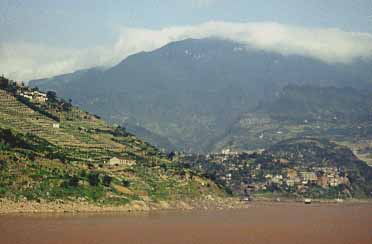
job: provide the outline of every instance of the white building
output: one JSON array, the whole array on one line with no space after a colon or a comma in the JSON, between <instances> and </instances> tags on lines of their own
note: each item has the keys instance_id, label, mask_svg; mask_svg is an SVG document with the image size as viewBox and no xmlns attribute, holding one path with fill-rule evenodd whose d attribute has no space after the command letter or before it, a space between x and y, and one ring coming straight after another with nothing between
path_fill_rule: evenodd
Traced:
<instances>
[{"instance_id":1,"label":"white building","mask_svg":"<svg viewBox=\"0 0 372 244\"><path fill-rule=\"evenodd\" d=\"M31 101L38 103L45 103L48 99L47 100L47 95L44 93L43 93L36 91L24 91L20 93L20 97L21 96L30 100Z\"/></svg>"},{"instance_id":2,"label":"white building","mask_svg":"<svg viewBox=\"0 0 372 244\"><path fill-rule=\"evenodd\" d=\"M107 164L110 166L130 166L135 165L136 162L133 160L129 159L125 159L114 157L110 159Z\"/></svg>"},{"instance_id":3,"label":"white building","mask_svg":"<svg viewBox=\"0 0 372 244\"><path fill-rule=\"evenodd\" d=\"M224 149L220 152L224 155L237 155L240 153L230 150L232 149L226 148Z\"/></svg>"}]
</instances>

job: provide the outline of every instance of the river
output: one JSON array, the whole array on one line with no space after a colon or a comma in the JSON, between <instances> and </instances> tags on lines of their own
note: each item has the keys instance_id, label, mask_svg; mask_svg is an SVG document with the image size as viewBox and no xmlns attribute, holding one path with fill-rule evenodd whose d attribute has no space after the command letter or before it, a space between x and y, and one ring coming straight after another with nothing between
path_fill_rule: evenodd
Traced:
<instances>
[{"instance_id":1,"label":"river","mask_svg":"<svg viewBox=\"0 0 372 244\"><path fill-rule=\"evenodd\" d=\"M182 244L186 243L195 244L208 244L287 243L312 244L319 243L372 244L372 204L317 204L308 205L293 203L262 204L254 203L246 209L196 212L177 212L177 211L134 214L82 214L74 215L70 214L62 215L6 215L0 216L0 244L52 244L56 243L83 244L102 243L155 244Z\"/></svg>"}]
</instances>

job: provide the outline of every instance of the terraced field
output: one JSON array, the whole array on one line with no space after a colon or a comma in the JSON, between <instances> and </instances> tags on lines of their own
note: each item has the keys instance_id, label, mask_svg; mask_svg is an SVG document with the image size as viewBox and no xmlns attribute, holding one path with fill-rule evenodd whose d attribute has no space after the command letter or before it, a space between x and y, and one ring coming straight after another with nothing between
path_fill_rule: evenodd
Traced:
<instances>
[{"instance_id":1,"label":"terraced field","mask_svg":"<svg viewBox=\"0 0 372 244\"><path fill-rule=\"evenodd\" d=\"M88 153L90 157L96 160L107 157L101 155L107 155L127 153L142 154L139 145L144 144L134 137L125 138L126 144L114 142L112 134L113 129L104 122L87 113L83 112L76 108L72 108L71 112L65 113L58 113L59 118L62 120L58 122L41 114L18 101L15 97L0 89L0 126L4 128L10 128L23 133L30 133L38 136L57 146L67 149L78 150L81 154ZM60 128L53 128L57 123ZM101 133L94 132L99 130Z\"/></svg>"},{"instance_id":2,"label":"terraced field","mask_svg":"<svg viewBox=\"0 0 372 244\"><path fill-rule=\"evenodd\" d=\"M23 199L41 201L88 201L94 204L98 203L107 204L126 204L132 201L141 201L144 206L157 201L175 201L182 198L199 199L211 194L215 196L224 196L224 192L211 181L189 170L185 170L168 160L166 156L149 144L126 132L124 128L111 126L96 116L83 111L76 107L70 106L63 108L64 101L58 99L41 104L23 101L12 92L0 89L0 199L4 198L16 200ZM133 164L112 165L107 163L112 157L116 157L123 161L133 162Z\"/></svg>"}]
</instances>

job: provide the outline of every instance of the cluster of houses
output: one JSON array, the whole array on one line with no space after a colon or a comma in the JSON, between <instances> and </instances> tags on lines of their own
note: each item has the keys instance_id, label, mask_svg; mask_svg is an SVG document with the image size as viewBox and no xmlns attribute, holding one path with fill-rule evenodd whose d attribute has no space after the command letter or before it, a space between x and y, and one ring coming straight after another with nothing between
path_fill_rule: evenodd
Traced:
<instances>
[{"instance_id":1,"label":"cluster of houses","mask_svg":"<svg viewBox=\"0 0 372 244\"><path fill-rule=\"evenodd\" d=\"M219 154L211 154L206 157L206 161L213 162L224 167L216 167L213 172L220 181L230 188L242 192L247 189L251 192L256 191L265 191L269 189L278 188L285 190L300 192L305 192L309 187L317 186L326 189L333 187L337 187L341 185L350 185L348 174L339 168L330 166L328 167L310 167L298 165L290 167L282 167L275 170L265 168L265 166L260 163L255 163L246 156L228 150L224 150ZM281 165L287 165L283 161ZM201 165L198 165L201 170Z\"/></svg>"},{"instance_id":2,"label":"cluster of houses","mask_svg":"<svg viewBox=\"0 0 372 244\"><path fill-rule=\"evenodd\" d=\"M273 183L279 185L285 185L289 187L295 187L300 188L311 185L317 185L323 188L334 187L341 185L347 185L350 183L348 179L347 174L340 172L337 168L327 167L315 167L317 168L301 169L297 170L293 169L287 169L286 174L276 174L274 175L270 174L266 174L265 177L268 183Z\"/></svg>"},{"instance_id":3,"label":"cluster of houses","mask_svg":"<svg viewBox=\"0 0 372 244\"><path fill-rule=\"evenodd\" d=\"M229 148L226 148L221 150L221 154L227 156L232 156L237 155L240 153Z\"/></svg>"},{"instance_id":4,"label":"cluster of houses","mask_svg":"<svg viewBox=\"0 0 372 244\"><path fill-rule=\"evenodd\" d=\"M8 80L3 76L4 75L0 76L0 89L4 89L7 90L11 89L13 91L18 95L27 99L35 103L44 103L48 101L47 94L46 94L36 90L31 90L25 87L24 83L19 81Z\"/></svg>"},{"instance_id":5,"label":"cluster of houses","mask_svg":"<svg viewBox=\"0 0 372 244\"><path fill-rule=\"evenodd\" d=\"M47 94L37 91L24 90L19 92L19 95L30 100L31 101L35 103L43 103L47 102L48 98L47 99Z\"/></svg>"}]
</instances>

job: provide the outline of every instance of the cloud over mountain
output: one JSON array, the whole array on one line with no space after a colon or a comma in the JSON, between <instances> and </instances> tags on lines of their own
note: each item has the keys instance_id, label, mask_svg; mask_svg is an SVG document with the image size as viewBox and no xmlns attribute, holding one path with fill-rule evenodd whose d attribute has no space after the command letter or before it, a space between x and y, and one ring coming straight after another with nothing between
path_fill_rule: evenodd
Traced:
<instances>
[{"instance_id":1,"label":"cloud over mountain","mask_svg":"<svg viewBox=\"0 0 372 244\"><path fill-rule=\"evenodd\" d=\"M190 38L201 38L212 37L231 40L243 43L250 47L287 55L294 54L308 56L330 63L346 63L358 58L372 58L372 35L368 33L347 32L339 29L331 28L305 28L297 26L286 25L273 22L239 23L211 21L206 23L192 26L173 26L160 29L133 28L125 27L120 28L117 40L115 43L101 47L82 49L58 48L46 46L42 44L26 43L0 43L0 71L11 78L25 80L50 76L96 66L111 66L131 54L142 51L152 51L170 42Z\"/></svg>"}]
</instances>

